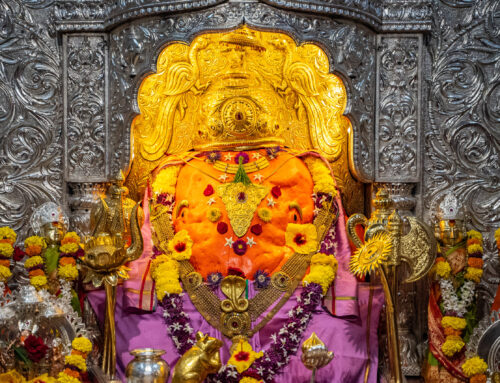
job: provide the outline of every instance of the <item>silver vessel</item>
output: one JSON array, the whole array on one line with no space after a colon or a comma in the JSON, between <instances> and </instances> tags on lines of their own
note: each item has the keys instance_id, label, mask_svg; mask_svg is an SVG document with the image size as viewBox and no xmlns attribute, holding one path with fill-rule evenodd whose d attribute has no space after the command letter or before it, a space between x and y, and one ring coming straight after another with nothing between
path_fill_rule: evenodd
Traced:
<instances>
[{"instance_id":1,"label":"silver vessel","mask_svg":"<svg viewBox=\"0 0 500 383\"><path fill-rule=\"evenodd\" d=\"M164 350L146 348L142 349L135 349L130 352L135 358L126 366L126 375L128 383L165 383L169 377L170 371L169 365L160 357L166 352Z\"/></svg>"}]
</instances>

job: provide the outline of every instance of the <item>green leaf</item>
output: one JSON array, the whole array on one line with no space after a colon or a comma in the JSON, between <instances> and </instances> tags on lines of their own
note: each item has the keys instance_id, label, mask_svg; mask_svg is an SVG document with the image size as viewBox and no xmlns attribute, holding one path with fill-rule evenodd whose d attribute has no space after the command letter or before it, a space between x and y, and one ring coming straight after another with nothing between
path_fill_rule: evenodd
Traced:
<instances>
[{"instance_id":1,"label":"green leaf","mask_svg":"<svg viewBox=\"0 0 500 383\"><path fill-rule=\"evenodd\" d=\"M45 260L45 265L47 274L49 274L53 272L57 268L58 264L59 256L59 252L57 248L52 248L50 247L45 250L44 254Z\"/></svg>"},{"instance_id":2,"label":"green leaf","mask_svg":"<svg viewBox=\"0 0 500 383\"><path fill-rule=\"evenodd\" d=\"M32 364L32 362L29 358L27 350L23 347L22 346L20 347L15 347L14 350L14 354L16 359L24 362L28 367L29 368L31 368Z\"/></svg>"}]
</instances>

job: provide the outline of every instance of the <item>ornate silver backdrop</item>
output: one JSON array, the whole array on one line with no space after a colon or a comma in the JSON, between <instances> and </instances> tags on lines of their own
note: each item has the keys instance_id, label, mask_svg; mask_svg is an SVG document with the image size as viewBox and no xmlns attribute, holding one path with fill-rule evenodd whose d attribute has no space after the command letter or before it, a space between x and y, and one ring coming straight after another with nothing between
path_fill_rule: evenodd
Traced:
<instances>
[{"instance_id":1,"label":"ornate silver backdrop","mask_svg":"<svg viewBox=\"0 0 500 383\"><path fill-rule=\"evenodd\" d=\"M349 98L346 113L353 123L355 171L362 182L386 184L401 211L422 217L430 223L437 205L446 193L452 191L464 202L470 218L470 225L486 234L486 280L481 289L486 308L499 284L499 266L494 248L493 231L500 223L500 0L486 0L261 0L169 0L0 0L0 225L9 225L25 235L32 209L49 200L63 203L71 214L73 224L85 233L93 193L121 169L126 168L130 157L130 123L138 111L136 100L138 87L145 76L154 71L157 57L162 48L171 41L189 41L203 31L233 29L244 22L256 28L285 31L299 42L310 41L319 44L329 56L332 70L343 78ZM401 299L410 309L399 317L403 327L407 374L418 374L416 344L425 338L425 284L405 288Z\"/></svg>"}]
</instances>

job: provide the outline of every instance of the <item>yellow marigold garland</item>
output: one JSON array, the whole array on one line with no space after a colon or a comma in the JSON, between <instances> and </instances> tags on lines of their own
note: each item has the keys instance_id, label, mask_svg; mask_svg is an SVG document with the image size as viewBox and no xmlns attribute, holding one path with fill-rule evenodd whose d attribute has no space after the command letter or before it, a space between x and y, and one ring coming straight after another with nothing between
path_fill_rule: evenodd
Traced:
<instances>
[{"instance_id":1,"label":"yellow marigold garland","mask_svg":"<svg viewBox=\"0 0 500 383\"><path fill-rule=\"evenodd\" d=\"M11 258L14 252L14 247L9 243L0 243L0 256L6 257L7 258Z\"/></svg>"},{"instance_id":2,"label":"yellow marigold garland","mask_svg":"<svg viewBox=\"0 0 500 383\"><path fill-rule=\"evenodd\" d=\"M92 349L92 344L90 340L84 337L77 337L73 339L72 344L72 348L85 354L88 354Z\"/></svg>"},{"instance_id":3,"label":"yellow marigold garland","mask_svg":"<svg viewBox=\"0 0 500 383\"><path fill-rule=\"evenodd\" d=\"M175 195L175 188L177 181L178 175L180 170L180 166L170 166L161 170L156 177L152 185L153 191L158 194L167 193L165 194Z\"/></svg>"},{"instance_id":4,"label":"yellow marigold garland","mask_svg":"<svg viewBox=\"0 0 500 383\"><path fill-rule=\"evenodd\" d=\"M329 287L335 278L338 266L338 262L333 255L328 255L323 253L319 253L314 255L311 259L310 267L310 271L303 280L303 284L314 283L320 284L325 295Z\"/></svg>"},{"instance_id":5,"label":"yellow marigold garland","mask_svg":"<svg viewBox=\"0 0 500 383\"><path fill-rule=\"evenodd\" d=\"M446 356L450 358L462 350L465 345L465 343L459 334L466 328L467 323L460 313L460 317L448 316L444 316L441 321L441 325L445 331L446 337L441 349ZM483 249L482 245L483 241L482 235L478 231L472 230L467 233L467 253L469 257L468 266L466 267L464 277L467 281L466 283L474 282L476 284L480 282L483 272L482 268L473 266L479 266L484 263L480 261L483 253ZM440 282L440 286L442 290L443 300L447 290L448 294L455 294L448 289L455 289L449 280L451 273L451 268L449 263L441 256L436 259L436 274L441 278ZM446 308L446 300L444 303Z\"/></svg>"},{"instance_id":6,"label":"yellow marigold garland","mask_svg":"<svg viewBox=\"0 0 500 383\"><path fill-rule=\"evenodd\" d=\"M479 283L483 274L483 270L481 269L470 267L468 267L466 272L464 276L466 280L467 279L473 281L476 283Z\"/></svg>"},{"instance_id":7,"label":"yellow marigold garland","mask_svg":"<svg viewBox=\"0 0 500 383\"><path fill-rule=\"evenodd\" d=\"M441 321L443 328L452 328L455 330L461 330L465 329L466 325L466 320L462 318L450 316L444 316Z\"/></svg>"},{"instance_id":8,"label":"yellow marigold garland","mask_svg":"<svg viewBox=\"0 0 500 383\"><path fill-rule=\"evenodd\" d=\"M446 337L446 339L441 348L443 352L446 356L451 357L462 350L465 345L464 341L463 340L460 336L456 335L450 335Z\"/></svg>"},{"instance_id":9,"label":"yellow marigold garland","mask_svg":"<svg viewBox=\"0 0 500 383\"><path fill-rule=\"evenodd\" d=\"M7 226L3 227L0 227L0 240L7 240L13 245L17 239L17 235L13 229Z\"/></svg>"},{"instance_id":10,"label":"yellow marigold garland","mask_svg":"<svg viewBox=\"0 0 500 383\"><path fill-rule=\"evenodd\" d=\"M44 261L42 257L42 252L46 247L45 241L42 237L36 236L32 236L25 239L24 243L25 247L25 253L29 258L26 260L24 265L27 270L28 268L30 279L30 284L34 286L37 290L45 287L47 283L47 278L45 274L44 267Z\"/></svg>"},{"instance_id":11,"label":"yellow marigold garland","mask_svg":"<svg viewBox=\"0 0 500 383\"><path fill-rule=\"evenodd\" d=\"M79 250L79 246L78 244L73 242L69 242L61 246L59 250L63 253L74 253Z\"/></svg>"},{"instance_id":12,"label":"yellow marigold garland","mask_svg":"<svg viewBox=\"0 0 500 383\"><path fill-rule=\"evenodd\" d=\"M444 261L439 261L441 262L437 262L436 267L436 274L440 277L446 279L450 278L451 268L448 262Z\"/></svg>"},{"instance_id":13,"label":"yellow marigold garland","mask_svg":"<svg viewBox=\"0 0 500 383\"><path fill-rule=\"evenodd\" d=\"M61 247L59 248L61 255L59 260L58 275L59 277L68 281L72 281L78 279L78 269L76 265L77 252L80 248L80 237L74 232L67 232L61 242Z\"/></svg>"},{"instance_id":14,"label":"yellow marigold garland","mask_svg":"<svg viewBox=\"0 0 500 383\"><path fill-rule=\"evenodd\" d=\"M72 342L72 349L71 354L65 357L65 368L59 375L57 381L59 383L80 383L82 379L81 373L87 371L86 360L88 354L92 349L92 343L86 337L77 337Z\"/></svg>"},{"instance_id":15,"label":"yellow marigold garland","mask_svg":"<svg viewBox=\"0 0 500 383\"><path fill-rule=\"evenodd\" d=\"M310 156L304 160L310 172L313 179L314 185L313 193L324 193L329 194L335 197L337 193L334 180L331 174L330 170L324 162L319 158Z\"/></svg>"},{"instance_id":16,"label":"yellow marigold garland","mask_svg":"<svg viewBox=\"0 0 500 383\"><path fill-rule=\"evenodd\" d=\"M9 227L0 227L0 283L6 283L12 275L10 270L11 262L12 255L14 254L14 244L17 238L17 235L14 230ZM3 293L1 290L0 294Z\"/></svg>"},{"instance_id":17,"label":"yellow marigold garland","mask_svg":"<svg viewBox=\"0 0 500 383\"><path fill-rule=\"evenodd\" d=\"M164 254L162 254L152 261L150 272L152 278L155 282L155 288L157 297L161 302L166 294L179 294L183 291L179 281L179 266L178 262Z\"/></svg>"},{"instance_id":18,"label":"yellow marigold garland","mask_svg":"<svg viewBox=\"0 0 500 383\"><path fill-rule=\"evenodd\" d=\"M7 266L0 265L0 282L1 282L5 283L12 275L10 268L6 267ZM1 290L0 293L2 293Z\"/></svg>"}]
</instances>

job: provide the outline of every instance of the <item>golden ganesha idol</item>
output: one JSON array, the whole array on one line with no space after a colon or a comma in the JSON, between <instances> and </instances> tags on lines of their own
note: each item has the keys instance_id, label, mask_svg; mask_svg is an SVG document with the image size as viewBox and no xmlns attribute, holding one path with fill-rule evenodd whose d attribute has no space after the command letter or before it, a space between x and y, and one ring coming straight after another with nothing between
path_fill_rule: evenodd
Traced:
<instances>
[{"instance_id":1,"label":"golden ganesha idol","mask_svg":"<svg viewBox=\"0 0 500 383\"><path fill-rule=\"evenodd\" d=\"M346 191L352 183L347 165L347 140L350 122L343 114L346 104L346 92L341 80L329 72L328 58L320 48L311 44L297 45L290 37L277 33L255 31L243 26L235 31L197 36L190 45L173 44L164 49L158 60L157 72L143 80L138 99L141 114L133 121L134 160L126 181L132 196L144 195L145 224L143 230L145 251L139 260L132 263L131 278L117 296L117 343L119 372L129 359L127 350L146 347L167 349L166 358L171 366L196 343L196 331L221 340L220 356L223 367L215 373L214 381L306 381L311 373L303 366L297 353L303 340L315 332L336 355L330 364L317 372L317 381L344 381L347 373L353 382L375 381L377 358L377 325L382 294L362 285L348 271L351 252L344 225L345 219L337 183ZM120 314L128 308L131 294L139 298L130 307L142 310L140 315ZM161 307L155 308L153 296Z\"/></svg>"}]
</instances>

